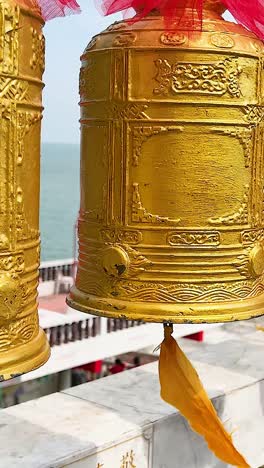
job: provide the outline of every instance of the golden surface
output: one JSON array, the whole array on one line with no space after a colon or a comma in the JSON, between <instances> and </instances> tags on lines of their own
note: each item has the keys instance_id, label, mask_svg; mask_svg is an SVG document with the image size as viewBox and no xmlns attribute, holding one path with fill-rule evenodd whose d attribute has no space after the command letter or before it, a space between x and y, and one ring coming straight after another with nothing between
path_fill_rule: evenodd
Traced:
<instances>
[{"instance_id":1,"label":"golden surface","mask_svg":"<svg viewBox=\"0 0 264 468\"><path fill-rule=\"evenodd\" d=\"M44 39L42 33L42 21L39 14L20 9L11 2L0 1L1 20L0 25L0 111L1 115L0 160L0 380L4 380L36 368L46 362L49 356L49 347L44 333L39 327L37 309L37 295L39 256L39 201L40 157L40 127L42 115L41 95L42 91L42 75L44 68Z\"/></svg>"},{"instance_id":2,"label":"golden surface","mask_svg":"<svg viewBox=\"0 0 264 468\"><path fill-rule=\"evenodd\" d=\"M81 120L81 204L79 224L79 264L76 284L67 300L70 306L86 312L112 317L162 322L211 322L244 319L264 314L264 271L263 120L263 44L253 34L238 25L223 21L219 15L224 9L218 0L207 0L203 33L164 30L163 19L154 14L132 25L125 22L115 23L89 43L83 55L80 76Z\"/></svg>"}]
</instances>

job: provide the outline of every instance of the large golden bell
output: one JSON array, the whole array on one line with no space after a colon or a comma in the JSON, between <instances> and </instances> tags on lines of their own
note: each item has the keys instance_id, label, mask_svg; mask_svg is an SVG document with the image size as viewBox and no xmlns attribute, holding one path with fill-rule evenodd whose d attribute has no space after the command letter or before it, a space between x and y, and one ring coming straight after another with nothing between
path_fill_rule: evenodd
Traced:
<instances>
[{"instance_id":1,"label":"large golden bell","mask_svg":"<svg viewBox=\"0 0 264 468\"><path fill-rule=\"evenodd\" d=\"M43 84L41 80L44 66L44 41L42 33L42 21L38 12L21 9L13 2L0 1L0 21L0 110L1 114L0 155L0 380L4 380L34 369L44 363L49 358L49 348L45 334L39 327L37 309L37 296L39 253L39 180L40 158L40 126L42 115L41 93Z\"/></svg>"},{"instance_id":2,"label":"large golden bell","mask_svg":"<svg viewBox=\"0 0 264 468\"><path fill-rule=\"evenodd\" d=\"M181 31L166 30L163 19L155 13L133 25L123 22L116 23L91 40L83 55L80 79L81 113L81 204L79 224L79 263L76 285L71 291L68 303L79 310L110 317L159 322L211 322L247 319L264 313L264 230L263 179L264 175L263 152L263 46L261 41L242 27L221 19L224 8L219 0L207 0L205 4L203 32L187 33L181 20ZM190 21L190 13L186 11L186 21Z\"/></svg>"}]
</instances>

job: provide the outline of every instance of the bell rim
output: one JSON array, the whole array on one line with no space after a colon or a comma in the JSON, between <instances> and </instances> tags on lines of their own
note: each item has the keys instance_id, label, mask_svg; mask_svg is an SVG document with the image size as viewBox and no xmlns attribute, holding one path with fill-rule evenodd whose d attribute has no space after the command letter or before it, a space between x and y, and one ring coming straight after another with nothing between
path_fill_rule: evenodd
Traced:
<instances>
[{"instance_id":1,"label":"bell rim","mask_svg":"<svg viewBox=\"0 0 264 468\"><path fill-rule=\"evenodd\" d=\"M164 303L150 302L152 303L134 302L114 299L107 297L98 297L85 293L74 286L71 290L70 294L66 299L68 306L76 310L93 315L102 316L109 318L130 320L146 322L159 323L191 324L208 323L223 323L243 320L247 320L264 315L264 293L244 300L226 302L210 303ZM189 309L189 314L183 312L184 309Z\"/></svg>"},{"instance_id":2,"label":"bell rim","mask_svg":"<svg viewBox=\"0 0 264 468\"><path fill-rule=\"evenodd\" d=\"M1 352L0 367L0 381L4 381L12 379L39 368L47 362L50 356L50 348L47 337L44 331L40 328L37 335L27 343L16 347L2 353Z\"/></svg>"}]
</instances>

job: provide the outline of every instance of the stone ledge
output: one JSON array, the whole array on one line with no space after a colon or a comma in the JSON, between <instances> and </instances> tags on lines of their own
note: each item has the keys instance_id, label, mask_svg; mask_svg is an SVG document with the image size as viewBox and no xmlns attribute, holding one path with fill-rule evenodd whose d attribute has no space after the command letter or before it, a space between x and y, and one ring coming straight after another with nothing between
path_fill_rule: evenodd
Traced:
<instances>
[{"instance_id":1,"label":"stone ledge","mask_svg":"<svg viewBox=\"0 0 264 468\"><path fill-rule=\"evenodd\" d=\"M0 413L1 466L8 468L57 468L61 467L88 468L121 468L125 467L148 468L221 468L228 467L213 456L201 438L190 430L186 422L175 409L164 403L159 396L159 387L156 362L110 377L3 410ZM191 357L220 416L230 431L236 430L233 437L238 448L244 454L252 468L260 467L264 461L264 333L256 331L256 321L229 325L209 332L204 344L182 339L181 344L186 353Z\"/></svg>"}]
</instances>

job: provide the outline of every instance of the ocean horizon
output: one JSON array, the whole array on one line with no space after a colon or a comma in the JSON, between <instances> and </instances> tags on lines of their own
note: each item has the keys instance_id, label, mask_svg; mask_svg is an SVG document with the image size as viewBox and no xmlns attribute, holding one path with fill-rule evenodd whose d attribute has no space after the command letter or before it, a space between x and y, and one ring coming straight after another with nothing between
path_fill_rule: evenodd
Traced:
<instances>
[{"instance_id":1,"label":"ocean horizon","mask_svg":"<svg viewBox=\"0 0 264 468\"><path fill-rule=\"evenodd\" d=\"M43 143L41 151L41 176L40 211L41 247L41 261L64 259L73 257L74 251L74 227L78 216L79 206L79 171L80 165L79 148L79 144L53 143Z\"/></svg>"}]
</instances>

